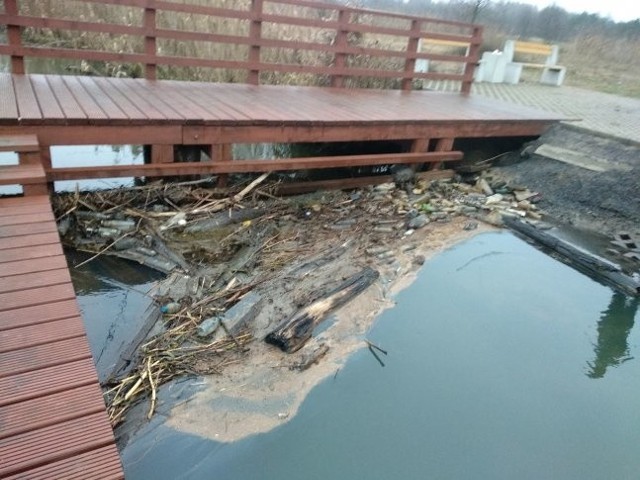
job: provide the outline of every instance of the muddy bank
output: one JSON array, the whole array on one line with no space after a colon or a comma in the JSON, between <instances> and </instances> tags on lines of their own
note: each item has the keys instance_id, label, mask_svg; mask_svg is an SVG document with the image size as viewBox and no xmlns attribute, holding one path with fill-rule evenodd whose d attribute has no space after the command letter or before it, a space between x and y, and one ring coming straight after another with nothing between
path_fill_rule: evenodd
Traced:
<instances>
[{"instance_id":1,"label":"muddy bank","mask_svg":"<svg viewBox=\"0 0 640 480\"><path fill-rule=\"evenodd\" d=\"M523 184L541 193L540 207L563 223L607 235L622 231L640 234L640 146L626 143L589 133L574 130L558 124L522 152L517 152L503 158L489 174L513 183ZM560 150L560 157L567 157L565 162L539 155L536 151L541 145L548 145Z\"/></svg>"}]
</instances>

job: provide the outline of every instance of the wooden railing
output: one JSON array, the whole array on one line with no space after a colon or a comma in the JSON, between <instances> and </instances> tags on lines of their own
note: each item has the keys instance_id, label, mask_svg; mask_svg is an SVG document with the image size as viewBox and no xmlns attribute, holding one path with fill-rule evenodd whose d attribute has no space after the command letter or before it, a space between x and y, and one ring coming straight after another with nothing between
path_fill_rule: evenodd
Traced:
<instances>
[{"instance_id":1,"label":"wooden railing","mask_svg":"<svg viewBox=\"0 0 640 480\"><path fill-rule=\"evenodd\" d=\"M481 43L482 27L471 24L360 9L333 4L299 0L251 0L232 2L234 8L224 7L225 1L192 3L154 0L78 0L71 3L95 14L53 16L37 8L38 0L4 0L4 13L0 14L0 25L6 26L6 43L0 44L0 55L9 55L11 72L18 74L25 73L25 58L33 57L63 59L68 61L101 62L142 65L138 75L150 79L175 77L176 69L215 69L230 72L221 78L255 84L279 81L273 74L288 74L287 82L296 84L294 76L314 76L317 84L334 86L380 86L411 90L414 80L460 80L462 93L469 93ZM467 55L420 53L417 48L421 38L470 44ZM414 71L417 58L441 63L443 69L422 73ZM101 9L111 8L119 12L104 19L91 8L96 5ZM66 1L58 0L50 3L60 10ZM197 23L205 28L190 28ZM122 20L123 10L129 20ZM236 75L238 71L244 72L244 77Z\"/></svg>"}]
</instances>

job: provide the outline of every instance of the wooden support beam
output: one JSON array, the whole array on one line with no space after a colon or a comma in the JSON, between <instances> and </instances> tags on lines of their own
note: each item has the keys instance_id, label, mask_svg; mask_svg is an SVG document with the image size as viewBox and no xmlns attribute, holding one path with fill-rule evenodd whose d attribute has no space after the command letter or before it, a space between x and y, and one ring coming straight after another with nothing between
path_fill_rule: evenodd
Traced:
<instances>
[{"instance_id":1,"label":"wooden support beam","mask_svg":"<svg viewBox=\"0 0 640 480\"><path fill-rule=\"evenodd\" d=\"M160 163L173 163L175 159L174 156L174 145L151 145L151 163L157 164Z\"/></svg>"},{"instance_id":2,"label":"wooden support beam","mask_svg":"<svg viewBox=\"0 0 640 480\"><path fill-rule=\"evenodd\" d=\"M212 161L217 162L230 162L233 160L232 149L232 144L217 144L211 146L211 157ZM217 179L217 186L221 188L226 187L228 182L228 178L227 174L220 174Z\"/></svg>"},{"instance_id":3,"label":"wooden support beam","mask_svg":"<svg viewBox=\"0 0 640 480\"><path fill-rule=\"evenodd\" d=\"M300 142L317 142L364 141L454 137L459 138L480 138L500 136L536 136L541 134L554 122L531 120L533 121L448 122L373 124L365 125L353 123L346 125L328 125L252 126L200 126L184 125L182 144L248 143L271 142L291 143Z\"/></svg>"},{"instance_id":4,"label":"wooden support beam","mask_svg":"<svg viewBox=\"0 0 640 480\"><path fill-rule=\"evenodd\" d=\"M452 150L455 138L442 138L437 140L435 147L435 152L447 152ZM442 162L434 162L429 166L429 170L439 170L442 166Z\"/></svg>"},{"instance_id":5,"label":"wooden support beam","mask_svg":"<svg viewBox=\"0 0 640 480\"><path fill-rule=\"evenodd\" d=\"M445 152L410 153L321 157L314 157L266 160L249 160L225 162L198 162L163 164L127 165L93 167L55 168L47 171L48 179L53 180L71 180L93 178L173 176L214 173L220 174L229 173L241 173L314 169L376 165L384 165L398 163L404 164L452 161L460 160L463 156L462 152Z\"/></svg>"}]
</instances>

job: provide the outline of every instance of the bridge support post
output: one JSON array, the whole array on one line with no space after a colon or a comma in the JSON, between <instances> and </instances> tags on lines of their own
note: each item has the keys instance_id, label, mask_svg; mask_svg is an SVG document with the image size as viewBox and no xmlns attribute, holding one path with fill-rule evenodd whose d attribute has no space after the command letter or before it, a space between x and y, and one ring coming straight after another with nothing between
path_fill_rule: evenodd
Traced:
<instances>
[{"instance_id":1,"label":"bridge support post","mask_svg":"<svg viewBox=\"0 0 640 480\"><path fill-rule=\"evenodd\" d=\"M437 152L445 152L452 151L454 143L455 138L441 138L437 140L434 151ZM443 162L436 162L431 164L429 170L437 170L442 168Z\"/></svg>"},{"instance_id":2,"label":"bridge support post","mask_svg":"<svg viewBox=\"0 0 640 480\"><path fill-rule=\"evenodd\" d=\"M217 162L229 162L233 160L232 149L232 144L215 144L211 146L211 157L212 161ZM219 174L217 181L217 186L221 188L226 187L228 182L228 174Z\"/></svg>"}]
</instances>

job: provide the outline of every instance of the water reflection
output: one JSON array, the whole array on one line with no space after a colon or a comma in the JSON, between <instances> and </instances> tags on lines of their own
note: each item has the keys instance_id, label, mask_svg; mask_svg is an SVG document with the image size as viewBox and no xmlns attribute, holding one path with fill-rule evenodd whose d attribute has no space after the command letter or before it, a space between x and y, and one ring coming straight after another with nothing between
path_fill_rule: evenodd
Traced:
<instances>
[{"instance_id":1,"label":"water reflection","mask_svg":"<svg viewBox=\"0 0 640 480\"><path fill-rule=\"evenodd\" d=\"M608 308L602 312L597 328L598 338L594 351L596 357L593 362L588 363L589 367L588 378L603 378L608 367L615 367L632 358L629 354L629 349L627 340L634 324L634 318L640 304L640 297L631 298L621 293L614 292Z\"/></svg>"}]
</instances>

